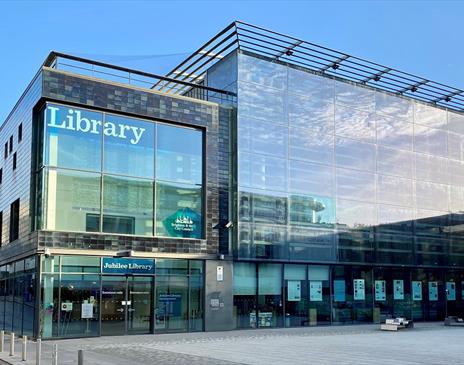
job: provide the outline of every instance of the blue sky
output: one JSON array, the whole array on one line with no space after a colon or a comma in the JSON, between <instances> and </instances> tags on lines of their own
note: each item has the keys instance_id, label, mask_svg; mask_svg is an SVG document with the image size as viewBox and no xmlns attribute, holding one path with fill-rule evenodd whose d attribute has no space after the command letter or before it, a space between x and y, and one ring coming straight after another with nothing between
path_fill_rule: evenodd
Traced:
<instances>
[{"instance_id":1,"label":"blue sky","mask_svg":"<svg viewBox=\"0 0 464 365\"><path fill-rule=\"evenodd\" d=\"M440 82L464 89L462 26L464 19L464 1L171 1L4 1L0 2L0 42L2 50L0 60L0 123L4 120L49 52L54 50L115 63L156 73L163 73L235 19L255 24L389 66Z\"/></svg>"}]
</instances>

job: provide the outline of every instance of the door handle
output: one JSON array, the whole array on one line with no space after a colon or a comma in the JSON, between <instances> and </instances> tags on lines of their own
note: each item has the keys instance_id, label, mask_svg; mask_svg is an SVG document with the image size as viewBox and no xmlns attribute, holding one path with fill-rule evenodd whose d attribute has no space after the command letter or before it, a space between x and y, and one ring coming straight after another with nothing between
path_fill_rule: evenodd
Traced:
<instances>
[{"instance_id":1,"label":"door handle","mask_svg":"<svg viewBox=\"0 0 464 365\"><path fill-rule=\"evenodd\" d=\"M116 310L119 312L124 312L124 309L122 308Z\"/></svg>"}]
</instances>

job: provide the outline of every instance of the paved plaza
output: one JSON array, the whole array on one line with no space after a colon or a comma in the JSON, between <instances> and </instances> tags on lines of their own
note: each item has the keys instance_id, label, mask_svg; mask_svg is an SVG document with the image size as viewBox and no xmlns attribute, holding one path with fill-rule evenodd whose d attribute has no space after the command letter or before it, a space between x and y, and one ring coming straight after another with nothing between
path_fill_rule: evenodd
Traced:
<instances>
[{"instance_id":1,"label":"paved plaza","mask_svg":"<svg viewBox=\"0 0 464 365\"><path fill-rule=\"evenodd\" d=\"M179 364L204 365L222 364L226 365L249 364L286 364L290 365L303 364L377 364L390 365L445 364L464 364L464 328L445 327L440 323L420 323L414 329L397 332L381 332L378 325L339 326L310 328L259 330L161 335L125 336L53 341L44 341L43 348L42 365L50 365L52 344L57 343L59 351L58 365L77 364L77 349L84 349L84 365L120 365L135 364L140 365L163 364L175 365ZM8 364L35 364L34 351L34 343L29 342L28 362L20 362L20 342L16 346L16 356L11 357L4 351L0 356ZM8 349L8 339L5 344Z\"/></svg>"}]
</instances>

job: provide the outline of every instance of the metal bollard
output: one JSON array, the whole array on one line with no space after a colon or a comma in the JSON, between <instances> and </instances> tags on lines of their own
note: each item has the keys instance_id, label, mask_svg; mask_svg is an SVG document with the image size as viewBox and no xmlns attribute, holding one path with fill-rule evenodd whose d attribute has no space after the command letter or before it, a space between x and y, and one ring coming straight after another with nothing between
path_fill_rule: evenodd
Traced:
<instances>
[{"instance_id":1,"label":"metal bollard","mask_svg":"<svg viewBox=\"0 0 464 365\"><path fill-rule=\"evenodd\" d=\"M58 365L58 355L57 344L53 344L52 361L52 365Z\"/></svg>"},{"instance_id":2,"label":"metal bollard","mask_svg":"<svg viewBox=\"0 0 464 365\"><path fill-rule=\"evenodd\" d=\"M13 331L10 336L10 349L9 356L14 356L14 345L15 345L14 341L15 339L15 335Z\"/></svg>"},{"instance_id":3,"label":"metal bollard","mask_svg":"<svg viewBox=\"0 0 464 365\"><path fill-rule=\"evenodd\" d=\"M36 344L36 365L40 365L41 363L41 340L42 339L38 338Z\"/></svg>"},{"instance_id":4,"label":"metal bollard","mask_svg":"<svg viewBox=\"0 0 464 365\"><path fill-rule=\"evenodd\" d=\"M0 331L0 352L3 352L4 350L4 331L2 331L4 330Z\"/></svg>"},{"instance_id":5,"label":"metal bollard","mask_svg":"<svg viewBox=\"0 0 464 365\"><path fill-rule=\"evenodd\" d=\"M78 350L78 365L84 365L84 356L82 348L81 350Z\"/></svg>"},{"instance_id":6,"label":"metal bollard","mask_svg":"<svg viewBox=\"0 0 464 365\"><path fill-rule=\"evenodd\" d=\"M22 341L22 361L26 361L27 359L27 336L23 336Z\"/></svg>"}]
</instances>

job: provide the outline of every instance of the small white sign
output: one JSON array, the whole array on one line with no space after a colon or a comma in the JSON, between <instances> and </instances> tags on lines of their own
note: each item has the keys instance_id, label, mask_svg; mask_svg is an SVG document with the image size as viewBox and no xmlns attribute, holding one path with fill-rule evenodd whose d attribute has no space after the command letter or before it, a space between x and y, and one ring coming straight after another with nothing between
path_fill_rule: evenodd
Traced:
<instances>
[{"instance_id":1,"label":"small white sign","mask_svg":"<svg viewBox=\"0 0 464 365\"><path fill-rule=\"evenodd\" d=\"M446 283L447 299L448 301L452 301L456 300L456 283L454 282L448 282Z\"/></svg>"},{"instance_id":2,"label":"small white sign","mask_svg":"<svg viewBox=\"0 0 464 365\"><path fill-rule=\"evenodd\" d=\"M65 302L61 303L61 310L67 312L71 312L73 308L73 303L71 302Z\"/></svg>"},{"instance_id":3,"label":"small white sign","mask_svg":"<svg viewBox=\"0 0 464 365\"><path fill-rule=\"evenodd\" d=\"M422 301L422 282L420 281L412 281L412 285L413 301Z\"/></svg>"},{"instance_id":4,"label":"small white sign","mask_svg":"<svg viewBox=\"0 0 464 365\"><path fill-rule=\"evenodd\" d=\"M81 317L82 319L86 319L93 318L93 307L94 307L92 303L82 303L81 306Z\"/></svg>"},{"instance_id":5,"label":"small white sign","mask_svg":"<svg viewBox=\"0 0 464 365\"><path fill-rule=\"evenodd\" d=\"M384 280L376 280L375 283L375 300L378 301L385 301L386 299L386 281Z\"/></svg>"},{"instance_id":6,"label":"small white sign","mask_svg":"<svg viewBox=\"0 0 464 365\"><path fill-rule=\"evenodd\" d=\"M222 282L224 280L223 273L223 266L217 266L217 280L218 282Z\"/></svg>"},{"instance_id":7,"label":"small white sign","mask_svg":"<svg viewBox=\"0 0 464 365\"><path fill-rule=\"evenodd\" d=\"M429 282L429 301L438 301L438 282L434 281L436 282Z\"/></svg>"},{"instance_id":8,"label":"small white sign","mask_svg":"<svg viewBox=\"0 0 464 365\"><path fill-rule=\"evenodd\" d=\"M354 300L365 300L365 280L363 279L354 279L353 282L354 296Z\"/></svg>"},{"instance_id":9,"label":"small white sign","mask_svg":"<svg viewBox=\"0 0 464 365\"><path fill-rule=\"evenodd\" d=\"M323 300L322 287L322 281L310 281L310 301L321 301Z\"/></svg>"}]
</instances>

